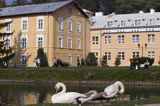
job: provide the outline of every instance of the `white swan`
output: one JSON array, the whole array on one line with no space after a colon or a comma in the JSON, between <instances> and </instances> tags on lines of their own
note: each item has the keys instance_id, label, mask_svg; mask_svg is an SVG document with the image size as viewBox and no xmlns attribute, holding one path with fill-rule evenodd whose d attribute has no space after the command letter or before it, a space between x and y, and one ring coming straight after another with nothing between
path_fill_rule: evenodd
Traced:
<instances>
[{"instance_id":1,"label":"white swan","mask_svg":"<svg viewBox=\"0 0 160 106\"><path fill-rule=\"evenodd\" d=\"M86 97L86 95L76 92L66 92L66 86L62 83L57 83L55 86L56 90L60 89L62 86L62 91L58 93L53 95L51 98L52 103L55 103L53 104L58 103L65 103L63 104L68 103L78 104L76 100L76 98L81 97Z\"/></svg>"},{"instance_id":2,"label":"white swan","mask_svg":"<svg viewBox=\"0 0 160 106\"><path fill-rule=\"evenodd\" d=\"M117 96L119 94L121 94L125 91L123 83L119 81L117 81L113 84L112 84L104 89L104 93L105 93L104 97L107 98L113 98Z\"/></svg>"},{"instance_id":3,"label":"white swan","mask_svg":"<svg viewBox=\"0 0 160 106\"><path fill-rule=\"evenodd\" d=\"M98 93L95 94L95 96L94 94L90 100L94 101L99 100L107 100L117 97L118 94L121 94L125 91L124 86L122 83L123 82L117 81L115 83L110 85L104 89L104 92Z\"/></svg>"}]
</instances>

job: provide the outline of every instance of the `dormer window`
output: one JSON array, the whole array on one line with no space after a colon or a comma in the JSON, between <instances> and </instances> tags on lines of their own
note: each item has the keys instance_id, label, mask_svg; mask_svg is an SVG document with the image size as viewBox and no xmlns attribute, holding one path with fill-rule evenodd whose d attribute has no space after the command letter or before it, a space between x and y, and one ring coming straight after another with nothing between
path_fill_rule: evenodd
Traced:
<instances>
[{"instance_id":1,"label":"dormer window","mask_svg":"<svg viewBox=\"0 0 160 106\"><path fill-rule=\"evenodd\" d=\"M108 27L114 26L113 25L113 21L108 21L107 23Z\"/></svg>"},{"instance_id":2,"label":"dormer window","mask_svg":"<svg viewBox=\"0 0 160 106\"><path fill-rule=\"evenodd\" d=\"M141 24L141 20L140 19L136 19L138 20L135 20L135 26L139 26Z\"/></svg>"},{"instance_id":3,"label":"dormer window","mask_svg":"<svg viewBox=\"0 0 160 106\"><path fill-rule=\"evenodd\" d=\"M126 23L123 19L120 24L122 28L123 27L126 26Z\"/></svg>"}]
</instances>

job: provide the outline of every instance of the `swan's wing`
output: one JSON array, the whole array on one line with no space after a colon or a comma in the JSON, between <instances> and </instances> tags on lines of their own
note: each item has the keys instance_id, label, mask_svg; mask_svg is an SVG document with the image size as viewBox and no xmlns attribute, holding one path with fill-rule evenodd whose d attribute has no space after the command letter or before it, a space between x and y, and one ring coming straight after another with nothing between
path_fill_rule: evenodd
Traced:
<instances>
[{"instance_id":1,"label":"swan's wing","mask_svg":"<svg viewBox=\"0 0 160 106\"><path fill-rule=\"evenodd\" d=\"M60 94L56 94L52 96L52 102L55 103L76 103L76 100L75 99L81 96L82 97L87 97L83 94L82 94L75 92L68 92L66 93Z\"/></svg>"},{"instance_id":2,"label":"swan's wing","mask_svg":"<svg viewBox=\"0 0 160 106\"><path fill-rule=\"evenodd\" d=\"M117 95L119 88L115 85L113 84L109 86L104 89L104 93L105 92L107 96L104 97L109 98L111 98Z\"/></svg>"}]
</instances>

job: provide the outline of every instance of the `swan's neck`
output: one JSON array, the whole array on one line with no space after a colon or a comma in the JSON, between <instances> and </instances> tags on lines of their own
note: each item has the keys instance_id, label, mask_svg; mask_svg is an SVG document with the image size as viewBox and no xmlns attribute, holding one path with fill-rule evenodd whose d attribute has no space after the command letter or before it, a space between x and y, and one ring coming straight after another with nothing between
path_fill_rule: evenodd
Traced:
<instances>
[{"instance_id":1,"label":"swan's neck","mask_svg":"<svg viewBox=\"0 0 160 106\"><path fill-rule=\"evenodd\" d=\"M61 87L62 87L62 91L58 92L61 93L65 93L66 91L66 86L62 84Z\"/></svg>"},{"instance_id":2,"label":"swan's neck","mask_svg":"<svg viewBox=\"0 0 160 106\"><path fill-rule=\"evenodd\" d=\"M123 82L117 81L115 84L120 87L119 93L122 94L123 93L125 89L124 90L124 85L121 83Z\"/></svg>"}]
</instances>

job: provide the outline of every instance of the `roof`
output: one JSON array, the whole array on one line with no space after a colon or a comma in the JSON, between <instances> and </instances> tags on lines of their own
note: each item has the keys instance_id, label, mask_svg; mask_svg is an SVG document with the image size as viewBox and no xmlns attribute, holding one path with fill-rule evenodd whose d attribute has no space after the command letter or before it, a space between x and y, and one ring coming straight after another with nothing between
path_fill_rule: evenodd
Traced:
<instances>
[{"instance_id":1,"label":"roof","mask_svg":"<svg viewBox=\"0 0 160 106\"><path fill-rule=\"evenodd\" d=\"M118 28L133 27L138 27L153 26L160 25L160 12L152 12L148 13L140 12L142 13L126 14L117 14L113 13L108 15L97 16L93 16L92 19L92 24L91 28L94 29L109 28ZM140 24L139 22L138 25L135 25L135 20L139 20ZM109 26L108 23L110 21L112 21L112 25ZM123 20L124 23L125 21L125 25L123 26L121 25ZM150 21L151 19L153 23L150 23Z\"/></svg>"},{"instance_id":2,"label":"roof","mask_svg":"<svg viewBox=\"0 0 160 106\"><path fill-rule=\"evenodd\" d=\"M36 4L21 6L17 6L2 8L0 8L0 17L11 16L19 15L30 14L43 13L48 12L52 12L56 11L56 10L61 8L73 2L73 3L77 4L72 0L67 0L65 1L60 2L56 2L41 4ZM77 5L81 12L83 11L81 9L78 5L78 3ZM83 14L86 16L86 15L84 12Z\"/></svg>"}]
</instances>

